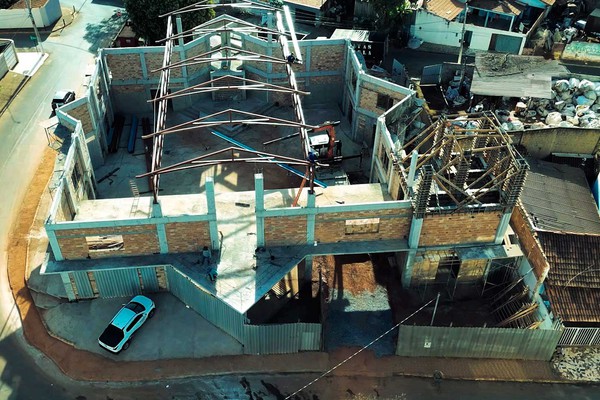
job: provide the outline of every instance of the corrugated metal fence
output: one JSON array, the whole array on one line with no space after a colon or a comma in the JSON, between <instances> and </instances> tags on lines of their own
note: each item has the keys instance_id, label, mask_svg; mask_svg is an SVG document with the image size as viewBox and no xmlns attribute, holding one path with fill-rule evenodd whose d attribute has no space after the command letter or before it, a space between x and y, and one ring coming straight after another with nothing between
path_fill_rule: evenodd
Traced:
<instances>
[{"instance_id":1,"label":"corrugated metal fence","mask_svg":"<svg viewBox=\"0 0 600 400\"><path fill-rule=\"evenodd\" d=\"M291 323L293 324L270 325L245 325L244 330L244 354L273 354L296 353L300 351L319 351L321 348L321 325L312 323Z\"/></svg>"},{"instance_id":2,"label":"corrugated metal fence","mask_svg":"<svg viewBox=\"0 0 600 400\"><path fill-rule=\"evenodd\" d=\"M522 359L533 360L550 360L561 335L561 330L521 329L503 328L410 326L400 325L396 355L404 356L414 356L482 358Z\"/></svg>"},{"instance_id":3,"label":"corrugated metal fence","mask_svg":"<svg viewBox=\"0 0 600 400\"><path fill-rule=\"evenodd\" d=\"M170 292L194 310L204 318L229 334L237 340L244 344L244 316L223 302L212 295L206 292L197 285L189 278L172 267L168 267L167 274Z\"/></svg>"},{"instance_id":4,"label":"corrugated metal fence","mask_svg":"<svg viewBox=\"0 0 600 400\"><path fill-rule=\"evenodd\" d=\"M559 346L600 346L600 328L586 328L570 327L566 327L563 332L558 343Z\"/></svg>"}]
</instances>

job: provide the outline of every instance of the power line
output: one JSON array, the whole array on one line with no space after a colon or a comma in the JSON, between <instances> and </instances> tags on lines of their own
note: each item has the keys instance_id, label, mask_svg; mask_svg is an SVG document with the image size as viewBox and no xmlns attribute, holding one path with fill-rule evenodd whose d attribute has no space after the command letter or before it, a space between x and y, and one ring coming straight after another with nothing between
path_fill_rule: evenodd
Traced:
<instances>
[{"instance_id":1,"label":"power line","mask_svg":"<svg viewBox=\"0 0 600 400\"><path fill-rule=\"evenodd\" d=\"M288 400L327 375L369 347L412 317L422 310L427 306L432 303L435 299L435 298L429 301L418 309L388 330L366 345L342 361L307 384L293 393L287 396L284 400Z\"/></svg>"}]
</instances>

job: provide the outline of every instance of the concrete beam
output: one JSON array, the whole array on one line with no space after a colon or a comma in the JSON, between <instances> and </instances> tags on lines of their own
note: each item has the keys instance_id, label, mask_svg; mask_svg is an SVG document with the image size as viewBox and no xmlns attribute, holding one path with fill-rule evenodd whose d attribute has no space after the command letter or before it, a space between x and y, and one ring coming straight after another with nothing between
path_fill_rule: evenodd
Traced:
<instances>
[{"instance_id":1,"label":"concrete beam","mask_svg":"<svg viewBox=\"0 0 600 400\"><path fill-rule=\"evenodd\" d=\"M65 273L60 273L60 276L64 286L69 301L73 301L77 300L70 280L69 275L66 271Z\"/></svg>"},{"instance_id":2,"label":"concrete beam","mask_svg":"<svg viewBox=\"0 0 600 400\"><path fill-rule=\"evenodd\" d=\"M61 261L65 259L62 255L62 252L56 236L55 232L50 230L46 230L47 235L54 257L57 261Z\"/></svg>"}]
</instances>

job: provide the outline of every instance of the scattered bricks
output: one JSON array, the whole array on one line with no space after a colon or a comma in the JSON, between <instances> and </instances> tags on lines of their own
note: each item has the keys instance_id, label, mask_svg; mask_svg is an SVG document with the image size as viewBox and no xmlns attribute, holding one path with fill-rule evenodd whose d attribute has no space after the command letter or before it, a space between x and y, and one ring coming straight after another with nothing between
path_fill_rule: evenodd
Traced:
<instances>
[{"instance_id":1,"label":"scattered bricks","mask_svg":"<svg viewBox=\"0 0 600 400\"><path fill-rule=\"evenodd\" d=\"M107 63L112 75L113 80L117 81L120 80L141 79L142 75L141 62L139 52L134 53L118 54L107 54Z\"/></svg>"},{"instance_id":2,"label":"scattered bricks","mask_svg":"<svg viewBox=\"0 0 600 400\"><path fill-rule=\"evenodd\" d=\"M198 252L202 247L207 245L210 246L210 236L209 223L206 221L200 221L196 222L190 222L170 223L165 225L165 229L167 238L167 242L170 253L191 252Z\"/></svg>"},{"instance_id":3,"label":"scattered bricks","mask_svg":"<svg viewBox=\"0 0 600 400\"><path fill-rule=\"evenodd\" d=\"M490 212L488 213L479 213L473 214L469 213L453 214L428 215L424 218L419 245L421 246L431 246L452 244L483 243L493 243L501 216L500 212Z\"/></svg>"}]
</instances>

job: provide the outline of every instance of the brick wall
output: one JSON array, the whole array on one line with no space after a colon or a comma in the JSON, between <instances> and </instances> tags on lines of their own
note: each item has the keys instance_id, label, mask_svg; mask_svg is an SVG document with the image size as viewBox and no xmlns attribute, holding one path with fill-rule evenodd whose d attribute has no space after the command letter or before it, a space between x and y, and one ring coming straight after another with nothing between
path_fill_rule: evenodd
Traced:
<instances>
[{"instance_id":1,"label":"brick wall","mask_svg":"<svg viewBox=\"0 0 600 400\"><path fill-rule=\"evenodd\" d=\"M292 217L273 217L265 218L265 244L268 246L286 245L297 244L306 244L306 238L307 222L305 216L294 216Z\"/></svg>"},{"instance_id":2,"label":"brick wall","mask_svg":"<svg viewBox=\"0 0 600 400\"><path fill-rule=\"evenodd\" d=\"M65 259L84 259L88 257L95 258L141 255L147 255L159 253L159 245L157 233L155 225L137 225L130 226L103 228L77 229L56 231L57 238L62 254ZM92 236L104 236L106 235L122 235L124 244L123 248L119 250L109 251L89 251L86 238Z\"/></svg>"},{"instance_id":3,"label":"brick wall","mask_svg":"<svg viewBox=\"0 0 600 400\"><path fill-rule=\"evenodd\" d=\"M426 252L418 252L415 257L413 264L413 272L411 278L411 285L420 285L434 282L437 272L439 263L441 257L445 256L446 252L431 251Z\"/></svg>"},{"instance_id":4,"label":"brick wall","mask_svg":"<svg viewBox=\"0 0 600 400\"><path fill-rule=\"evenodd\" d=\"M344 44L330 45L316 45L311 47L310 71L340 71L344 68L345 62L345 42Z\"/></svg>"},{"instance_id":5,"label":"brick wall","mask_svg":"<svg viewBox=\"0 0 600 400\"><path fill-rule=\"evenodd\" d=\"M198 221L200 222L170 223L165 225L168 247L170 253L189 252L197 252L204 246L211 247L209 224L207 221Z\"/></svg>"},{"instance_id":6,"label":"brick wall","mask_svg":"<svg viewBox=\"0 0 600 400\"><path fill-rule=\"evenodd\" d=\"M535 275L538 279L538 282L544 279L550 267L548 262L541 249L541 247L531 226L525 216L525 212L520 204L514 208L511 218L510 223L520 242L522 251L529 261L533 269Z\"/></svg>"},{"instance_id":7,"label":"brick wall","mask_svg":"<svg viewBox=\"0 0 600 400\"><path fill-rule=\"evenodd\" d=\"M381 211L370 211L339 213L329 213L316 216L315 227L315 240L324 243L330 243L356 241L387 240L394 239L406 239L410 230L411 214L410 210L383 210ZM376 232L368 230L362 233L347 233L346 220L369 219L374 218L379 218L379 226Z\"/></svg>"},{"instance_id":8,"label":"brick wall","mask_svg":"<svg viewBox=\"0 0 600 400\"><path fill-rule=\"evenodd\" d=\"M457 279L460 283L464 283L472 281L476 281L482 278L486 267L489 260L483 259L476 259L474 260L466 260L461 262L459 271Z\"/></svg>"},{"instance_id":9,"label":"brick wall","mask_svg":"<svg viewBox=\"0 0 600 400\"><path fill-rule=\"evenodd\" d=\"M428 215L424 218L419 245L422 246L432 246L454 244L483 242L481 243L490 243L494 242L496 231L500 221L501 213L497 212L473 213L439 214Z\"/></svg>"},{"instance_id":10,"label":"brick wall","mask_svg":"<svg viewBox=\"0 0 600 400\"><path fill-rule=\"evenodd\" d=\"M140 79L142 76L141 62L139 53L130 53L128 54L107 54L106 57L107 63L112 75L113 80L117 80Z\"/></svg>"},{"instance_id":11,"label":"brick wall","mask_svg":"<svg viewBox=\"0 0 600 400\"><path fill-rule=\"evenodd\" d=\"M256 53L261 54L266 54L266 50L265 46L252 42L248 41L244 41L244 49L247 51ZM263 62L259 62L245 61L244 64L259 70L267 72L267 63ZM274 51L273 57L277 57ZM265 43L266 46L266 42Z\"/></svg>"},{"instance_id":12,"label":"brick wall","mask_svg":"<svg viewBox=\"0 0 600 400\"><path fill-rule=\"evenodd\" d=\"M114 94L139 93L141 93L145 91L145 87L142 85L117 85L115 86L111 86L111 92Z\"/></svg>"},{"instance_id":13,"label":"brick wall","mask_svg":"<svg viewBox=\"0 0 600 400\"><path fill-rule=\"evenodd\" d=\"M360 107L378 114L382 114L391 107L381 108L377 107L377 102L378 94L386 95L393 99L393 104L395 104L406 97L405 95L380 86L375 85L369 82L361 82L361 91L359 107Z\"/></svg>"},{"instance_id":14,"label":"brick wall","mask_svg":"<svg viewBox=\"0 0 600 400\"><path fill-rule=\"evenodd\" d=\"M203 41L192 47L187 51L186 56L188 59L199 55L205 53L209 51L208 46L206 41ZM208 64L196 64L188 66L188 76L192 75L204 68L208 68Z\"/></svg>"},{"instance_id":15,"label":"brick wall","mask_svg":"<svg viewBox=\"0 0 600 400\"><path fill-rule=\"evenodd\" d=\"M87 102L67 112L72 117L81 121L83 130L86 134L92 131L94 128L92 124L91 118L88 111Z\"/></svg>"}]
</instances>

